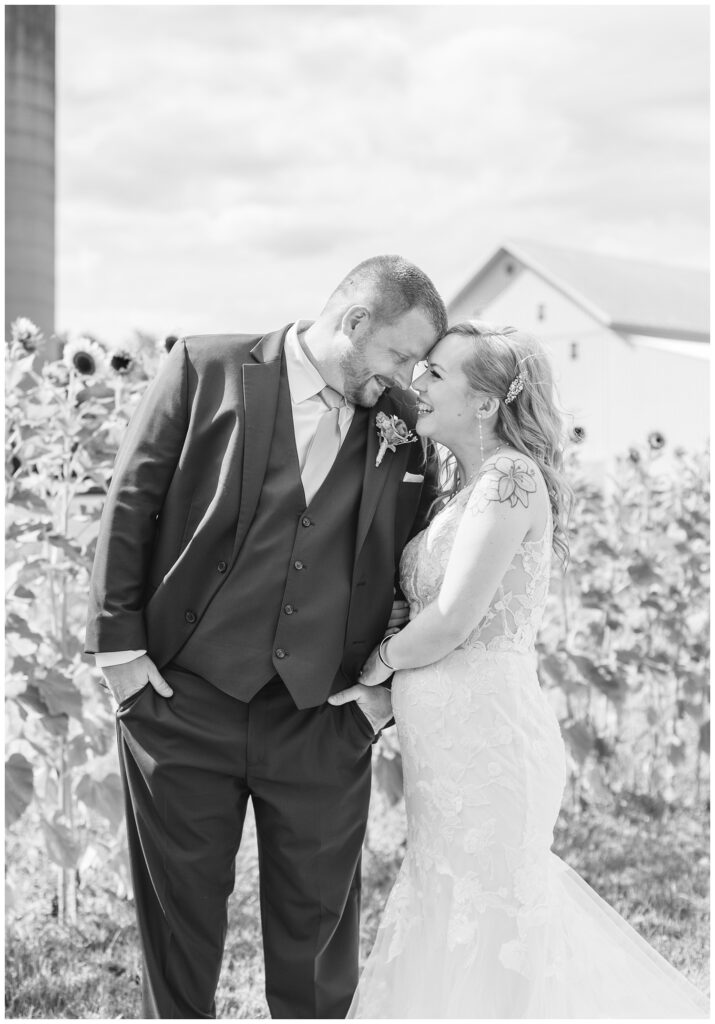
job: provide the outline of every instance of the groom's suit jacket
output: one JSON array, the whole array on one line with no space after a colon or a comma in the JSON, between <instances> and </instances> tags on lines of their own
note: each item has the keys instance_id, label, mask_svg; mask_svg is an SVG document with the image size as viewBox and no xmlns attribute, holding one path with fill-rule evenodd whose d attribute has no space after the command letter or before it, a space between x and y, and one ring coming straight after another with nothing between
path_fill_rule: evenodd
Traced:
<instances>
[{"instance_id":1,"label":"groom's suit jacket","mask_svg":"<svg viewBox=\"0 0 715 1024\"><path fill-rule=\"evenodd\" d=\"M233 695L248 699L241 687L241 646L253 628L265 634L266 622L277 623L268 654L273 673L283 677L298 707L318 706L328 695L350 684L375 643L383 636L393 600L393 586L403 544L424 524L434 490L419 441L387 451L380 466L375 465L380 438L374 421L379 412L397 415L412 427L415 419L415 395L397 390L384 394L372 410L359 409L326 484L315 497L318 517L304 499L292 510L290 549L285 547L286 518L282 522L285 564L270 562L270 496L263 489L273 480L272 491L298 469L282 351L288 327L268 335L229 335L186 338L174 346L163 370L148 389L127 430L118 457L105 505L90 586L86 652L146 649L159 668L174 660ZM261 526L266 571L275 576L274 587L258 587L255 607L244 594L263 564L252 557L251 540ZM287 578L299 571L303 614L290 619L279 615ZM273 517L280 518L281 505L302 495L298 478L284 493L273 493ZM222 662L235 632L236 648L232 653L235 686ZM326 537L322 556L305 565L304 546L321 556L320 537ZM222 652L216 648L216 621L221 622ZM354 490L354 510L350 512L355 469L361 478ZM231 615L242 616L233 631Z\"/></svg>"}]
</instances>

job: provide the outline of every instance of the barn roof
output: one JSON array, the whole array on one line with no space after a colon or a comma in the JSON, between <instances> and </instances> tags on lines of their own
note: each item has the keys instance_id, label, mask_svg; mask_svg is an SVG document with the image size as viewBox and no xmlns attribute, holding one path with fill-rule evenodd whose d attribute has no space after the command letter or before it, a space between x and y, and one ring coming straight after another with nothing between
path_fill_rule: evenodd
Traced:
<instances>
[{"instance_id":1,"label":"barn roof","mask_svg":"<svg viewBox=\"0 0 715 1024\"><path fill-rule=\"evenodd\" d=\"M506 241L449 303L452 307L472 293L481 290L493 276L492 271L510 257L544 279L587 311L599 321L619 333L702 341L709 341L709 273L704 269L644 262L592 252L557 247L527 240ZM503 287L507 286L511 278L503 276ZM492 280L490 298L496 297Z\"/></svg>"}]
</instances>

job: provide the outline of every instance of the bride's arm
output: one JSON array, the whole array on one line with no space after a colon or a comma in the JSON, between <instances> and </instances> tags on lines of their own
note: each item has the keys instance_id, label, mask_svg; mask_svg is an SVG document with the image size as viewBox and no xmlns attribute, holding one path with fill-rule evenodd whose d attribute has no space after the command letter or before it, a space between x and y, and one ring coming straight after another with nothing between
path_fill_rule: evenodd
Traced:
<instances>
[{"instance_id":1,"label":"bride's arm","mask_svg":"<svg viewBox=\"0 0 715 1024\"><path fill-rule=\"evenodd\" d=\"M392 636L382 649L385 658L394 670L420 667L438 661L461 644L486 614L497 589L522 541L535 523L535 504L539 475L531 460L515 455L502 455L486 465L470 496L458 529L438 596L428 605L402 630ZM380 662L376 648L366 663L360 681L370 686L382 681L391 673Z\"/></svg>"}]
</instances>

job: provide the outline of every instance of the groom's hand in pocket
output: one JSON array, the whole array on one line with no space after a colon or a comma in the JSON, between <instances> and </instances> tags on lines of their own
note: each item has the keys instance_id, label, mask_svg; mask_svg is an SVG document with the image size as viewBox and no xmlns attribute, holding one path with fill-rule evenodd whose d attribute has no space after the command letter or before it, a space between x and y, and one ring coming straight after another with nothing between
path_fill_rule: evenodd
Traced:
<instances>
[{"instance_id":1,"label":"groom's hand in pocket","mask_svg":"<svg viewBox=\"0 0 715 1024\"><path fill-rule=\"evenodd\" d=\"M173 691L161 675L155 664L148 655L144 654L128 662L110 666L106 666L101 669L110 692L118 706L145 687L149 683L162 696L167 698L172 696Z\"/></svg>"},{"instance_id":2,"label":"groom's hand in pocket","mask_svg":"<svg viewBox=\"0 0 715 1024\"><path fill-rule=\"evenodd\" d=\"M353 701L357 702L360 709L366 716L375 733L380 731L392 717L391 698L390 691L381 686L369 687L361 684L357 684L330 696L328 700L331 705L338 706Z\"/></svg>"}]
</instances>

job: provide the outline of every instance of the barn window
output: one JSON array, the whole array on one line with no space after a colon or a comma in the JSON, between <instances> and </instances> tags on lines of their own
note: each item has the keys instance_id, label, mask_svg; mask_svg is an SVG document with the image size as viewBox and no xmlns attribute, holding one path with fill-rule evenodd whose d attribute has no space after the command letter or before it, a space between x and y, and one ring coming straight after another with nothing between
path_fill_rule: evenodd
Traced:
<instances>
[{"instance_id":1,"label":"barn window","mask_svg":"<svg viewBox=\"0 0 715 1024\"><path fill-rule=\"evenodd\" d=\"M513 263L509 262L508 261L505 265L505 271L506 275L512 275L514 272L514 267Z\"/></svg>"},{"instance_id":2,"label":"barn window","mask_svg":"<svg viewBox=\"0 0 715 1024\"><path fill-rule=\"evenodd\" d=\"M540 303L537 307L537 320L541 321L545 320L546 313L545 312L545 305Z\"/></svg>"},{"instance_id":3,"label":"barn window","mask_svg":"<svg viewBox=\"0 0 715 1024\"><path fill-rule=\"evenodd\" d=\"M578 342L572 341L570 345L570 359L574 360L578 359L579 355L579 347Z\"/></svg>"}]
</instances>

